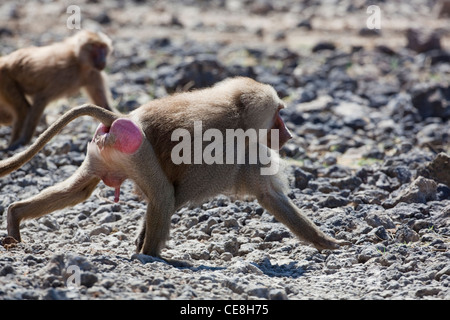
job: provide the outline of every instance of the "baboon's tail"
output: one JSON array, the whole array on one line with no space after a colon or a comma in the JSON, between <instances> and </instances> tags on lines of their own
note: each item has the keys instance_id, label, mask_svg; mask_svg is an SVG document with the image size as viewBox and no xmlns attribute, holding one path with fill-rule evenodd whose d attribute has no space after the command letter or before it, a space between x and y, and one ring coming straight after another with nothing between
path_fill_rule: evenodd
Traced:
<instances>
[{"instance_id":1,"label":"baboon's tail","mask_svg":"<svg viewBox=\"0 0 450 320\"><path fill-rule=\"evenodd\" d=\"M7 159L0 161L0 177L5 175L19 168L27 162L33 157L57 134L69 123L78 117L88 115L100 121L106 126L110 127L115 120L119 118L120 115L92 104L84 104L70 110L63 115L41 134L29 148Z\"/></svg>"}]
</instances>

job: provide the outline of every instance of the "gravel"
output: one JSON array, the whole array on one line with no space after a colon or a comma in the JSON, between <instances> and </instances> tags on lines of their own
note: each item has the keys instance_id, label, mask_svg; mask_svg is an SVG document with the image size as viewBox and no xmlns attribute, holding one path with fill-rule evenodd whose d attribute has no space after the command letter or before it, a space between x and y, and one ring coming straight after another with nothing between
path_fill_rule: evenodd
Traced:
<instances>
[{"instance_id":1,"label":"gravel","mask_svg":"<svg viewBox=\"0 0 450 320\"><path fill-rule=\"evenodd\" d=\"M171 265L160 259L135 253L134 241L147 205L134 194L131 181L123 184L119 203L113 203L114 191L101 183L87 201L38 219L25 221L22 226L22 243L0 245L0 299L253 299L288 300L309 299L450 299L449 239L450 235L450 108L449 99L450 63L444 59L448 54L449 26L429 18L432 8L418 0L409 2L396 9L380 4L385 15L407 20L419 18L444 31L434 34L429 49L424 42L413 48L415 33L409 33L409 48L405 48L407 29L391 34L389 28L373 33L337 29L335 37L330 37L321 29L331 11L337 20L352 23L358 12L367 10L344 1L337 11L328 2L314 1L315 13L303 3L288 0L275 2L261 1L248 7L236 1L218 1L187 6L187 0L177 5L138 1L83 2L83 26L99 26L114 40L115 50L108 67L112 94L121 111L127 112L147 101L178 91L208 86L226 77L244 75L272 84L289 105L282 115L294 136L280 151L286 162L290 185L289 198L327 234L352 243L337 250L320 252L297 239L254 200L237 200L219 196L197 208L183 208L172 216L171 236L162 252L163 257L185 261L191 265ZM27 198L70 176L84 159L87 143L97 127L95 121L83 117L72 122L25 166L0 180L0 240L6 237L6 212L10 203ZM0 23L1 55L26 45L39 45L67 36L66 26L48 28L66 20L64 1L41 4L7 1L0 8L0 16L7 18ZM61 113L85 101L84 97L76 96L55 104L46 110L47 123L51 123ZM59 12L36 26L30 20L46 12ZM10 134L10 127L1 126L0 143L4 147ZM0 151L2 160L13 154ZM370 46L371 40L383 46ZM38 131L46 129L42 122ZM14 27L19 20L21 29Z\"/></svg>"}]
</instances>

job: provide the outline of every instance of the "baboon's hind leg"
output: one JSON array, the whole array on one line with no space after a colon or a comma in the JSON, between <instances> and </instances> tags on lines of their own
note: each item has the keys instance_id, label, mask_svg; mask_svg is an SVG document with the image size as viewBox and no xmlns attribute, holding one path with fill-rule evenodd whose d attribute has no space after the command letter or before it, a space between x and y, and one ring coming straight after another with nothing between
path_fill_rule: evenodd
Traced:
<instances>
[{"instance_id":1,"label":"baboon's hind leg","mask_svg":"<svg viewBox=\"0 0 450 320\"><path fill-rule=\"evenodd\" d=\"M91 194L101 179L91 174L88 169L89 165L86 159L83 163L71 177L66 180L44 190L40 193L28 199L14 203L9 207L7 215L7 227L8 235L14 238L18 241L21 241L20 230L20 222L25 219L37 218L63 208L74 205L88 198Z\"/></svg>"}]
</instances>

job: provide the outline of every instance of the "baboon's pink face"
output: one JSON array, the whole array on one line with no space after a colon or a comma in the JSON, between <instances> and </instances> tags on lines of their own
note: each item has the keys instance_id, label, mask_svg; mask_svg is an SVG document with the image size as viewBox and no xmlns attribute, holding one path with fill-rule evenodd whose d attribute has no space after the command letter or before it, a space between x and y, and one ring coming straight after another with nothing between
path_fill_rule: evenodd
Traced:
<instances>
[{"instance_id":1,"label":"baboon's pink face","mask_svg":"<svg viewBox=\"0 0 450 320\"><path fill-rule=\"evenodd\" d=\"M275 129L278 130L278 134L279 140L278 148L281 148L288 140L292 138L292 136L289 130L286 126L280 115L280 110L284 108L284 107L285 106L280 104L277 111L274 116L273 120L272 121L273 124L271 129ZM272 148L271 137L270 133L269 135L268 133L268 145L271 149Z\"/></svg>"},{"instance_id":2,"label":"baboon's pink face","mask_svg":"<svg viewBox=\"0 0 450 320\"><path fill-rule=\"evenodd\" d=\"M106 65L108 53L108 48L106 45L102 44L91 44L90 47L90 51L93 65L96 69L100 71L104 69Z\"/></svg>"}]
</instances>

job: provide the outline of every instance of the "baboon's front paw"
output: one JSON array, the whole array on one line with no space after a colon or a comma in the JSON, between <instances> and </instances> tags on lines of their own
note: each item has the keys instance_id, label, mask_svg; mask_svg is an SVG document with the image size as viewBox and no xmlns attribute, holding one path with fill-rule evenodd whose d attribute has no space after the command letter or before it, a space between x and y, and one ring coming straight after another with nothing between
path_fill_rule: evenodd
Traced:
<instances>
[{"instance_id":1,"label":"baboon's front paw","mask_svg":"<svg viewBox=\"0 0 450 320\"><path fill-rule=\"evenodd\" d=\"M352 244L350 242L343 240L338 240L328 237L323 239L322 239L314 244L317 250L321 251L326 249L333 250L338 249L340 246Z\"/></svg>"}]
</instances>

